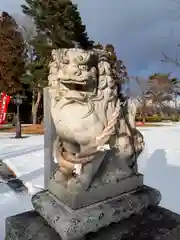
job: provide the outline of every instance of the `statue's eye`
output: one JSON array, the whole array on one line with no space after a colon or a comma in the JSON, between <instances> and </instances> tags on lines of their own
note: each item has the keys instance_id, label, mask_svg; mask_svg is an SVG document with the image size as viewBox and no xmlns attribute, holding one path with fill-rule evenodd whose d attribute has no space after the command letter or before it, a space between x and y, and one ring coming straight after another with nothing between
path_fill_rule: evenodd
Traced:
<instances>
[{"instance_id":1,"label":"statue's eye","mask_svg":"<svg viewBox=\"0 0 180 240\"><path fill-rule=\"evenodd\" d=\"M88 70L88 66L86 65L79 65L79 69L82 70Z\"/></svg>"},{"instance_id":2,"label":"statue's eye","mask_svg":"<svg viewBox=\"0 0 180 240\"><path fill-rule=\"evenodd\" d=\"M83 56L79 55L81 56L78 56L78 60L81 61L83 61Z\"/></svg>"}]
</instances>

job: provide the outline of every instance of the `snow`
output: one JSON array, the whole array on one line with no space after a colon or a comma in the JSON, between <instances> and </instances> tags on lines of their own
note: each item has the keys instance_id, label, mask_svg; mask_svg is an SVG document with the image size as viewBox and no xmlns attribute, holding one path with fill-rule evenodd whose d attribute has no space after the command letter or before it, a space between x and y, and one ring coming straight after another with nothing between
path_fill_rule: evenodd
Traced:
<instances>
[{"instance_id":1,"label":"snow","mask_svg":"<svg viewBox=\"0 0 180 240\"><path fill-rule=\"evenodd\" d=\"M7 164L20 180L22 180L25 185L31 184L37 187L44 187L44 140L43 136L32 136L34 135L25 136L25 138L19 139L13 139L13 135L11 134L5 133L7 134L0 134L0 142L2 142L0 146L0 160L2 160Z\"/></svg>"},{"instance_id":2,"label":"snow","mask_svg":"<svg viewBox=\"0 0 180 240\"><path fill-rule=\"evenodd\" d=\"M0 133L0 160L3 160L16 174L18 178L22 180L25 185L29 188L29 194L25 193L17 193L12 190L8 185L4 184L0 184L0 212L1 216L0 221L0 240L4 240L5 228L5 218L9 216L33 209L31 202L31 197L35 192L39 190L34 187L44 187L44 158L43 160L44 149L43 136L36 136L30 135L24 138L20 139L13 139L14 135L10 133Z\"/></svg>"},{"instance_id":3,"label":"snow","mask_svg":"<svg viewBox=\"0 0 180 240\"><path fill-rule=\"evenodd\" d=\"M0 160L3 160L10 167L29 189L29 193L16 193L5 184L0 184L0 212L1 216L0 221L0 240L4 239L5 227L5 219L6 217L30 210L33 208L31 204L31 197L35 192L44 187L44 155L44 149L43 136L39 136L31 135L26 138L20 139L12 139L13 135L9 133L0 133ZM170 126L165 126L166 124L162 127L140 128L140 130L143 134L145 138L146 146L138 160L139 172L144 173L144 183L159 190L163 196L160 205L180 214L180 193L177 186L180 181L180 149L179 144L180 128L180 124L167 124Z\"/></svg>"},{"instance_id":4,"label":"snow","mask_svg":"<svg viewBox=\"0 0 180 240\"><path fill-rule=\"evenodd\" d=\"M179 143L180 139L180 125L169 126L157 127L146 129L141 130L145 138L146 143L146 147L144 151L138 160L139 172L144 173L144 183L161 191L162 199L160 205L180 214L180 193L178 189L178 185L180 182L180 147Z\"/></svg>"}]
</instances>

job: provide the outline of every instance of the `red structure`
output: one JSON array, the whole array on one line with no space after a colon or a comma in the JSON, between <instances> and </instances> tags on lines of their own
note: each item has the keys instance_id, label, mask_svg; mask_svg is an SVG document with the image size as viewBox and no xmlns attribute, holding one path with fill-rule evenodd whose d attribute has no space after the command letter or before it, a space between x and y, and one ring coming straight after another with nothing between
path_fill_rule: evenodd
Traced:
<instances>
[{"instance_id":1,"label":"red structure","mask_svg":"<svg viewBox=\"0 0 180 240\"><path fill-rule=\"evenodd\" d=\"M2 94L1 92L0 107L0 124L4 124L6 119L8 107L10 100L11 97L7 95L7 94L3 92Z\"/></svg>"}]
</instances>

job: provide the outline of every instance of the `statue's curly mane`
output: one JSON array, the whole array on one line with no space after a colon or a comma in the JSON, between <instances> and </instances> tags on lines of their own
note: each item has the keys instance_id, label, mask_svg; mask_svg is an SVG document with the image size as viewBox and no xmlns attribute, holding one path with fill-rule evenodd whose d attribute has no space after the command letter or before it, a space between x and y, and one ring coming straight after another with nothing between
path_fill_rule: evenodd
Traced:
<instances>
[{"instance_id":1,"label":"statue's curly mane","mask_svg":"<svg viewBox=\"0 0 180 240\"><path fill-rule=\"evenodd\" d=\"M107 51L101 50L96 50L98 54L98 59L96 67L97 69L97 89L96 94L92 99L93 104L95 105L95 110L97 107L97 111L99 114L101 119L104 123L105 127L107 125L108 121L108 116L107 111L109 111L109 114L114 112L118 99L118 87L115 81L115 79L113 79L113 73L111 64L111 60L109 55ZM101 110L101 111L98 110L102 109Z\"/></svg>"},{"instance_id":2,"label":"statue's curly mane","mask_svg":"<svg viewBox=\"0 0 180 240\"><path fill-rule=\"evenodd\" d=\"M88 110L84 117L85 118L94 112L93 111L97 112L101 120L106 127L108 120L107 110L112 113L114 109L118 98L118 87L114 78L113 77L113 73L112 64L110 56L108 52L104 50L99 50L95 49L87 52L80 49L71 49L70 54L68 49L60 49L58 50L52 50L52 58L53 60L50 65L50 70L49 81L49 85L52 90L53 80L56 84L54 94L52 97L54 96L55 101L59 101L64 95L67 91L67 89L63 83L61 83L60 75L63 80L63 77L67 78L66 77L63 72L63 68L69 66L68 70L75 65L77 66L77 70L73 72L70 72L72 79L77 79L83 76L83 70L85 73L84 78L87 73L87 93L81 91L81 85L76 87L75 91L77 96L71 97L71 99L64 104L68 104L75 101L82 105L87 106L88 104ZM54 69L56 66L56 73L54 73ZM89 91L92 87L93 91Z\"/></svg>"}]
</instances>

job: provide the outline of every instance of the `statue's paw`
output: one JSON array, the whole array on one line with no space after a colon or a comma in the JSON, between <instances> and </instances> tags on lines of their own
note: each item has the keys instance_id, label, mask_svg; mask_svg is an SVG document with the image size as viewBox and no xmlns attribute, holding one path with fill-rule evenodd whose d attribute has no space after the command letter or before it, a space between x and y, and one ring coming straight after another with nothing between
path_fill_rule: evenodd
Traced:
<instances>
[{"instance_id":1,"label":"statue's paw","mask_svg":"<svg viewBox=\"0 0 180 240\"><path fill-rule=\"evenodd\" d=\"M80 191L82 189L82 185L79 179L77 178L72 178L68 181L67 186L67 187L69 191L74 191L72 192L76 191Z\"/></svg>"},{"instance_id":2,"label":"statue's paw","mask_svg":"<svg viewBox=\"0 0 180 240\"><path fill-rule=\"evenodd\" d=\"M61 172L58 170L59 171L55 171L57 172L55 173L53 178L55 179L53 180L61 184L66 185L67 183L67 179L65 175Z\"/></svg>"}]
</instances>

